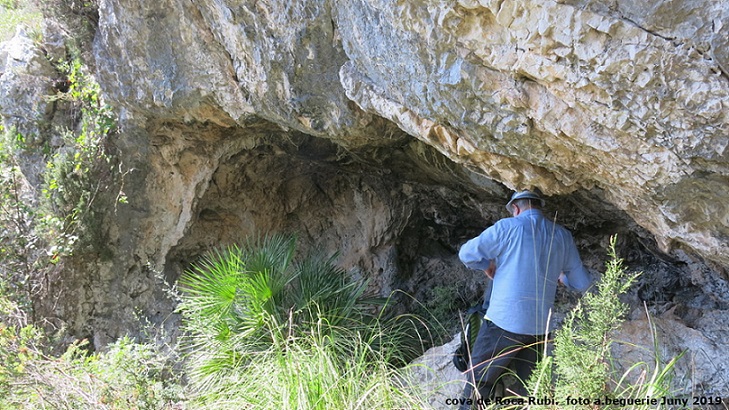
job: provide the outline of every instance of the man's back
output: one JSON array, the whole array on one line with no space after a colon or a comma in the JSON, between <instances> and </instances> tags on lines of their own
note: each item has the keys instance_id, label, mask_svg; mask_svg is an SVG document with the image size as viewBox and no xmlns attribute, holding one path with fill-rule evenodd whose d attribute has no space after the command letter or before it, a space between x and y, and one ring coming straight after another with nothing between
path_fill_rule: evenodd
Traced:
<instances>
[{"instance_id":1,"label":"man's back","mask_svg":"<svg viewBox=\"0 0 729 410\"><path fill-rule=\"evenodd\" d=\"M529 209L514 217L501 220L486 230L478 237L464 244L459 255L464 264L470 268L482 270L486 269L491 259L495 260L497 269L494 281L487 317L498 326L513 333L535 335L547 332L547 320L554 301L559 273L564 272L572 286L580 290L585 290L589 285L589 278L583 266L571 235L566 229L545 218L539 210Z\"/></svg>"}]
</instances>

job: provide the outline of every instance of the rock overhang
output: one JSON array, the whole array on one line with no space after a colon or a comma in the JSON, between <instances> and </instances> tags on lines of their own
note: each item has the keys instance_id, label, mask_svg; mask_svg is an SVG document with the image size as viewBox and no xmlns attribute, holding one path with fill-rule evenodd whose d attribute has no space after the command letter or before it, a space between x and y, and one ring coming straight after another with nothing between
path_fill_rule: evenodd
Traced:
<instances>
[{"instance_id":1,"label":"rock overhang","mask_svg":"<svg viewBox=\"0 0 729 410\"><path fill-rule=\"evenodd\" d=\"M443 214L463 212L473 217L468 233L497 218L510 189L539 188L548 195L564 221L580 234L605 236L625 229L648 244L646 252L666 252L685 265L710 267L692 269L691 281L720 301L726 301L727 221L727 82L720 50L710 45L726 43L725 2L696 2L684 20L667 27L620 2L618 12L589 1L541 2L463 2L435 5L425 2L352 1L348 2L250 2L144 3L120 0L101 2L95 52L98 77L108 99L121 109L123 133L118 141L140 186L132 200L134 219L117 221L120 241L134 258L124 257L102 277L111 278L117 270L142 273L145 263L162 270L175 249L182 249L201 219L214 220L205 201L218 170L255 151L258 137L282 140L269 144L285 156L295 153L284 141L304 141L314 137L328 142L309 145L310 151L334 152L344 160L362 163L355 174L380 169L379 180L406 192L411 181L452 191L430 210L411 209L430 221L447 221ZM329 170L345 163L310 156L306 161ZM376 159L389 156L407 166L384 165ZM382 253L379 264L392 263L391 255ZM349 179L342 189L355 190L358 186ZM416 234L428 239L428 231L415 230ZM601 241L585 240L586 249ZM406 177L401 171L408 166L413 170ZM458 246L451 236L448 247Z\"/></svg>"}]
</instances>

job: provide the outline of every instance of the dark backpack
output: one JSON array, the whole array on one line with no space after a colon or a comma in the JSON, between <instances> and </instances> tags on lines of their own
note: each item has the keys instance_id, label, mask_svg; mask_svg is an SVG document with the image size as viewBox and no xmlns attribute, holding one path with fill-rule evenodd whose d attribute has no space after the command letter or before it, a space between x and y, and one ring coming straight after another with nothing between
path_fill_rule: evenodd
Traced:
<instances>
[{"instance_id":1,"label":"dark backpack","mask_svg":"<svg viewBox=\"0 0 729 410\"><path fill-rule=\"evenodd\" d=\"M459 346L453 354L453 364L461 372L466 371L470 366L470 352L474 345L487 309L480 304L470 308L465 313L465 319L464 326L461 332L461 342Z\"/></svg>"}]
</instances>

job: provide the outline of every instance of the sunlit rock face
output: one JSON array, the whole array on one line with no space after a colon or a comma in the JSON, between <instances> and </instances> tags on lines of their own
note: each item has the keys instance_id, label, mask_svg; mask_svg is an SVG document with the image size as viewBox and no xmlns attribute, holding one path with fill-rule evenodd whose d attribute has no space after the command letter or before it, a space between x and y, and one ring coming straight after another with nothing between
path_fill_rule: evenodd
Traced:
<instances>
[{"instance_id":1,"label":"sunlit rock face","mask_svg":"<svg viewBox=\"0 0 729 410\"><path fill-rule=\"evenodd\" d=\"M169 323L174 303L165 297L164 283L172 283L189 264L213 246L237 242L257 233L284 231L298 234L302 250L339 251L339 263L355 275L370 277L374 291L384 294L400 288L426 299L434 287L461 286L464 303L474 302L484 283L477 273L465 271L455 256L460 244L506 214L503 205L512 189L538 188L548 196L548 213L573 231L585 261L595 278L602 269L609 235L620 234L619 250L633 268L646 270L630 301L649 300L659 314L675 307L679 321L711 311L712 317L727 317L729 250L729 54L729 3L725 1L457 1L453 2L360 0L302 1L183 1L101 0L93 51L97 76L107 100L119 109L121 134L115 139L126 173L124 190L130 202L108 211L105 222L113 255L61 273L52 293L65 296L73 289L83 290L82 298L55 297L44 302L48 311L58 310L72 332L90 336L100 346L138 326L133 312L142 311L153 323ZM0 77L4 118L50 117L48 105L38 104L33 112L9 108L22 71L35 80L49 73L29 60ZM53 92L37 81L29 87L35 93Z\"/></svg>"},{"instance_id":2,"label":"sunlit rock face","mask_svg":"<svg viewBox=\"0 0 729 410\"><path fill-rule=\"evenodd\" d=\"M109 95L129 109L128 116L170 116L244 127L250 118L263 118L281 127L334 140L339 146L386 145L390 136L371 126L375 116L391 121L409 135L430 144L447 157L513 189L537 187L547 194L566 194L581 189L600 189L604 198L653 234L665 252L682 246L725 266L729 264L726 242L729 232L727 201L728 88L726 44L728 20L726 2L649 2L636 5L631 2L597 2L463 1L441 4L363 0L326 2L160 2L102 1L96 47L100 76Z\"/></svg>"},{"instance_id":3,"label":"sunlit rock face","mask_svg":"<svg viewBox=\"0 0 729 410\"><path fill-rule=\"evenodd\" d=\"M710 46L727 40L725 3L674 2L672 8L646 5L644 11L632 6L623 11L617 2L607 10L558 2L498 1L487 2L465 1L446 7L429 7L414 1L399 5L391 2L354 1L337 10L344 47L350 57L340 73L348 95L361 106L395 122L410 134L428 142L455 161L477 168L511 188L539 187L548 193L566 193L595 186L605 191L605 199L627 212L637 222L654 233L665 250L680 242L726 265L729 257L725 249L728 230L726 204L728 120L727 100L728 78L722 67L722 50ZM668 28L662 16L670 14L675 28ZM685 22L674 14L676 6L684 14ZM651 17L634 17L652 12L660 13Z\"/></svg>"}]
</instances>

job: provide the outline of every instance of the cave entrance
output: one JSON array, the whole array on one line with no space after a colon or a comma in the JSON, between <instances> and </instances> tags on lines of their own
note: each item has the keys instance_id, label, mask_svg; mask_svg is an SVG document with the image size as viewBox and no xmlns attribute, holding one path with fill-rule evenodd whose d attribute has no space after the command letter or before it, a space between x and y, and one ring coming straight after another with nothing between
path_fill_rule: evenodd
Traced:
<instances>
[{"instance_id":1,"label":"cave entrance","mask_svg":"<svg viewBox=\"0 0 729 410\"><path fill-rule=\"evenodd\" d=\"M401 312L427 310L455 324L456 312L477 302L485 285L482 276L463 267L456 255L460 245L506 215L504 204L511 192L502 185L483 178L452 162L424 143L410 138L395 139L391 145L357 150L345 150L328 140L295 133L279 134L269 132L254 145L224 158L213 174L207 189L196 204L194 215L185 235L167 257L167 281L174 282L183 270L209 250L230 244L241 243L259 234L282 233L297 235L299 253L317 250L327 255L338 255L337 263L356 277L366 277L370 282L370 292L387 297L396 289L412 296L399 298ZM619 234L619 251L631 269L646 272L633 295L633 301L644 300L664 302L691 287L681 263L659 252L650 234L638 226L624 213L602 199L600 191L595 190L548 198L547 212L572 231L585 264L591 272L603 272L610 235ZM567 304L557 306L566 311L576 297L566 295Z\"/></svg>"}]
</instances>

